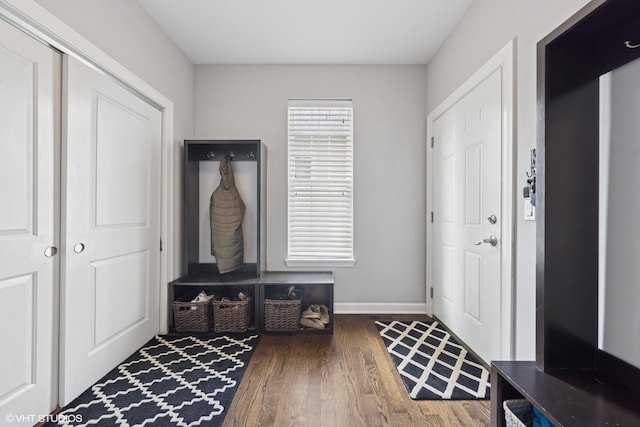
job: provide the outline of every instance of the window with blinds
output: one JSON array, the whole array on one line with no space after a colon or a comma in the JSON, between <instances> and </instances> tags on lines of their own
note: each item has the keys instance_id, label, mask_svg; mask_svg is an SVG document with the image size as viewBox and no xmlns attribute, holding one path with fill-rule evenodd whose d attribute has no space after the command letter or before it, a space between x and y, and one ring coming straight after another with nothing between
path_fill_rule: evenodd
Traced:
<instances>
[{"instance_id":1,"label":"window with blinds","mask_svg":"<svg viewBox=\"0 0 640 427\"><path fill-rule=\"evenodd\" d=\"M353 242L353 109L351 100L290 100L288 106L288 251L287 264L294 266L350 266L354 265Z\"/></svg>"}]
</instances>

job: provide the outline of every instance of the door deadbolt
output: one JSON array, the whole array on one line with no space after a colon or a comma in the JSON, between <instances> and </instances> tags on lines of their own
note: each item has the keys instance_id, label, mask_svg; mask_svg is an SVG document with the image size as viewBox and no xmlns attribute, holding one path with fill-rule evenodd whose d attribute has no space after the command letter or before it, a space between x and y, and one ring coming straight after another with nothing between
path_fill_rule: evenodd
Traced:
<instances>
[{"instance_id":1,"label":"door deadbolt","mask_svg":"<svg viewBox=\"0 0 640 427\"><path fill-rule=\"evenodd\" d=\"M489 223L493 225L494 223L495 225L497 221L497 217L496 216L492 214L487 218Z\"/></svg>"},{"instance_id":2,"label":"door deadbolt","mask_svg":"<svg viewBox=\"0 0 640 427\"><path fill-rule=\"evenodd\" d=\"M86 246L82 243L78 243L76 244L75 244L73 249L76 254L78 254L84 251L85 247Z\"/></svg>"}]
</instances>

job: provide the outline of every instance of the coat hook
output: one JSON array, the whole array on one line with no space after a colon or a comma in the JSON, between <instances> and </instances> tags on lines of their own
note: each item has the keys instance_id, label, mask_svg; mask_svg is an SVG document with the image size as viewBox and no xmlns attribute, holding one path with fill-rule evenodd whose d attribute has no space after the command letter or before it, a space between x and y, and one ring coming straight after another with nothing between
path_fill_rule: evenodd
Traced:
<instances>
[{"instance_id":1,"label":"coat hook","mask_svg":"<svg viewBox=\"0 0 640 427\"><path fill-rule=\"evenodd\" d=\"M625 41L625 45L626 47L631 49L635 49L640 47L640 44L631 44L631 42L629 41Z\"/></svg>"},{"instance_id":2,"label":"coat hook","mask_svg":"<svg viewBox=\"0 0 640 427\"><path fill-rule=\"evenodd\" d=\"M214 151L210 151L210 152L206 154L206 157L209 159L213 159L217 158L217 156L215 152Z\"/></svg>"},{"instance_id":3,"label":"coat hook","mask_svg":"<svg viewBox=\"0 0 640 427\"><path fill-rule=\"evenodd\" d=\"M251 151L247 154L247 158L252 159L256 158L255 157L255 155L254 151Z\"/></svg>"},{"instance_id":4,"label":"coat hook","mask_svg":"<svg viewBox=\"0 0 640 427\"><path fill-rule=\"evenodd\" d=\"M228 156L229 156L230 159L233 160L236 158L236 154L232 151L230 151Z\"/></svg>"}]
</instances>

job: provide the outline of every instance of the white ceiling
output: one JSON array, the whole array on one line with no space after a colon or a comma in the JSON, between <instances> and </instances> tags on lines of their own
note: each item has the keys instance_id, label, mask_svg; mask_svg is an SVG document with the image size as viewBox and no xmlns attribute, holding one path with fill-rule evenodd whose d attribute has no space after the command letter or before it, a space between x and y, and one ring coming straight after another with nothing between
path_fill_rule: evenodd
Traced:
<instances>
[{"instance_id":1,"label":"white ceiling","mask_svg":"<svg viewBox=\"0 0 640 427\"><path fill-rule=\"evenodd\" d=\"M473 0L325 0L321 1L303 0L137 0L141 5L194 64L426 64L451 32Z\"/></svg>"}]
</instances>

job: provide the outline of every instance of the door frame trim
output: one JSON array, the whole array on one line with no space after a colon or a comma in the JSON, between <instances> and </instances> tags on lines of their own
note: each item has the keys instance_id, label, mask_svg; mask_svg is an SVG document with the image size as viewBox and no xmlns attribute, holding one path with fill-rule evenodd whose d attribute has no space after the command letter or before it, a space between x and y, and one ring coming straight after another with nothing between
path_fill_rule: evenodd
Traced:
<instances>
[{"instance_id":1,"label":"door frame trim","mask_svg":"<svg viewBox=\"0 0 640 427\"><path fill-rule=\"evenodd\" d=\"M456 104L481 83L498 70L502 70L502 158L501 163L502 185L502 201L501 214L503 219L501 229L501 257L500 310L501 328L500 332L501 346L501 355L504 360L514 359L514 319L515 247L516 202L515 189L515 166L516 142L514 109L515 105L515 40L511 40L496 54L431 112L427 115L427 160L426 187L427 191L426 204L426 252L426 296L427 314L433 315L433 299L430 295L430 290L433 286L433 241L433 225L430 220L430 212L434 211L433 190L433 155L430 142L434 134L434 123L439 117Z\"/></svg>"},{"instance_id":2,"label":"door frame trim","mask_svg":"<svg viewBox=\"0 0 640 427\"><path fill-rule=\"evenodd\" d=\"M125 88L160 110L162 117L161 166L161 203L160 234L164 249L160 252L159 299L159 333L166 333L168 323L167 296L168 280L174 278L174 222L172 206L174 198L173 175L174 106L172 102L95 45L33 1L15 0L0 0L0 18L65 55L72 56L113 79Z\"/></svg>"}]
</instances>

